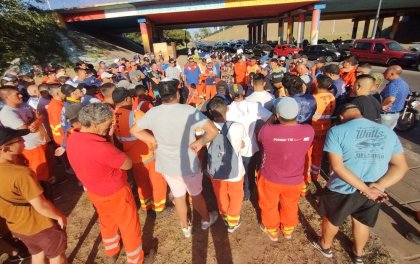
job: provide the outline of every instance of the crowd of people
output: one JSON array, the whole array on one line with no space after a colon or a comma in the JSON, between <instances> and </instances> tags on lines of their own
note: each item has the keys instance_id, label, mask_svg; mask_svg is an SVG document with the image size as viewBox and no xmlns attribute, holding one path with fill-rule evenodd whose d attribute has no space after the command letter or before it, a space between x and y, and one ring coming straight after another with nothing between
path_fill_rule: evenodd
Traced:
<instances>
[{"instance_id":1,"label":"crowd of people","mask_svg":"<svg viewBox=\"0 0 420 264\"><path fill-rule=\"evenodd\" d=\"M201 229L206 230L221 218L230 234L241 226L241 208L244 202L255 198L261 210L261 229L271 241L278 241L280 236L290 240L298 223L299 198L314 193L320 196L320 210L322 217L322 235L310 241L326 258L333 257L332 241L346 218L352 216L354 242L352 260L356 263L363 263L363 249L369 237L369 228L375 226L381 202L387 199L386 189L400 180L407 170L403 149L393 130L410 88L401 77L401 66L389 66L384 73L372 73L370 64L360 64L355 56L348 56L341 65L327 63L323 56L313 62L297 54L291 61L284 58L247 58L241 54L229 55L207 54L202 58L195 54L181 67L175 58L170 58L167 64L162 57L136 55L133 60L117 59L108 65L102 60L97 68L83 61L76 63L72 78L63 67L47 67L45 76L38 85L30 75L21 76L15 71L8 71L1 79L0 97L3 104L0 113L0 171L3 179L0 188L0 215L4 223L1 250L9 254L10 258L21 258L26 249L32 257L32 263L66 263L66 217L51 203L61 197L52 183L67 180L54 177L54 161L62 164L68 177L74 175L98 213L102 241L109 263L115 263L123 243L128 263L142 263L144 259L140 221L137 210L137 196L142 210L160 212L164 210L170 196L180 223L180 232L187 238L191 237L193 228L188 212L189 205L201 215ZM209 211L203 194L203 175L210 178L217 201L218 211ZM326 188L321 188L320 178L322 170L327 178ZM129 185L130 177L134 178L135 188ZM389 82L380 90L385 79Z\"/></svg>"}]
</instances>

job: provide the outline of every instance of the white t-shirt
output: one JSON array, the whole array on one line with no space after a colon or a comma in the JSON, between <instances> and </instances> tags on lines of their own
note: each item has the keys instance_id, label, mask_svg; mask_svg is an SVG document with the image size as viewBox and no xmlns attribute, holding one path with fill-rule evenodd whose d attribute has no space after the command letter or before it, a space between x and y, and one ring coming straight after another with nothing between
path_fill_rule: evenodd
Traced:
<instances>
[{"instance_id":1,"label":"white t-shirt","mask_svg":"<svg viewBox=\"0 0 420 264\"><path fill-rule=\"evenodd\" d=\"M272 110L273 106L273 101L275 98L272 94L266 91L254 91L252 94L246 97L246 100L250 102L256 102L260 103L263 107L270 111Z\"/></svg>"},{"instance_id":2,"label":"white t-shirt","mask_svg":"<svg viewBox=\"0 0 420 264\"><path fill-rule=\"evenodd\" d=\"M255 102L251 102L245 100L238 102L232 102L228 107L227 115L226 117L227 121L232 121L240 123L243 125L246 131L246 135L250 143L247 147L242 149L241 154L244 157L252 157L259 149L256 137L255 128L260 127L269 119L272 113L260 104Z\"/></svg>"},{"instance_id":3,"label":"white t-shirt","mask_svg":"<svg viewBox=\"0 0 420 264\"><path fill-rule=\"evenodd\" d=\"M202 128L204 123L208 120L206 116L192 106L180 104L163 104L149 110L142 118L137 121L137 126L141 129L147 129L152 131L157 142L156 159L156 171L168 176L189 176L197 174L201 171L201 166L197 154L188 146L196 140L195 135L195 129Z\"/></svg>"},{"instance_id":4,"label":"white t-shirt","mask_svg":"<svg viewBox=\"0 0 420 264\"><path fill-rule=\"evenodd\" d=\"M225 180L223 181L236 182L241 181L245 174L245 170L240 153L243 148L242 147L242 141L244 144L244 148L247 148L249 145L249 137L247 137L246 132L244 126L240 123L234 122L230 127L228 131L227 137L232 145L235 152L240 154L238 155L239 159L238 162L239 166L238 171L238 176L232 179ZM214 122L215 125L220 131L225 123L218 123Z\"/></svg>"},{"instance_id":5,"label":"white t-shirt","mask_svg":"<svg viewBox=\"0 0 420 264\"><path fill-rule=\"evenodd\" d=\"M13 129L17 129L25 125L28 125L33 122L34 116L32 108L29 105L23 104L18 108L13 108L9 106L5 105L0 112L0 122L4 127L8 127ZM50 140L45 129L44 125L41 125L37 132L31 133L25 136L23 136L25 148L29 150L45 144Z\"/></svg>"}]
</instances>

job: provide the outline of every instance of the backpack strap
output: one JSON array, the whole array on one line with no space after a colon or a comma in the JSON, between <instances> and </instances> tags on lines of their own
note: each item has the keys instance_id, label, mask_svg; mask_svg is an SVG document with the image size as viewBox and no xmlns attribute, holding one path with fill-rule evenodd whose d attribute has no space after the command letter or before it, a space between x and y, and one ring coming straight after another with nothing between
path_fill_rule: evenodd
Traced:
<instances>
[{"instance_id":1,"label":"backpack strap","mask_svg":"<svg viewBox=\"0 0 420 264\"><path fill-rule=\"evenodd\" d=\"M226 138L233 150L235 152L234 148L229 138L228 137L228 133L231 127L235 122L231 121L226 121L223 126L221 130L220 130L221 132ZM236 154L239 155L239 153Z\"/></svg>"},{"instance_id":2,"label":"backpack strap","mask_svg":"<svg viewBox=\"0 0 420 264\"><path fill-rule=\"evenodd\" d=\"M29 203L18 203L10 201L0 196L0 199L4 200L4 201L9 203L15 206L22 206L20 207L25 206L31 206L31 204Z\"/></svg>"}]
</instances>

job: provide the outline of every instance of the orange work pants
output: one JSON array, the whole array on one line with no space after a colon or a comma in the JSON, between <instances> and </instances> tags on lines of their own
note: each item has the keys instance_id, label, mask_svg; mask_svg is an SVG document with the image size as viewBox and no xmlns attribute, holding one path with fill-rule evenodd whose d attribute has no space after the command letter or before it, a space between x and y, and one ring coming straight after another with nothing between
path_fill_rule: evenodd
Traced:
<instances>
[{"instance_id":1,"label":"orange work pants","mask_svg":"<svg viewBox=\"0 0 420 264\"><path fill-rule=\"evenodd\" d=\"M233 227L239 224L240 218L240 213L243 200L244 196L244 192L243 188L244 176L240 181L236 182L232 182L221 180L211 180L217 201L220 214L225 221L229 227Z\"/></svg>"},{"instance_id":2,"label":"orange work pants","mask_svg":"<svg viewBox=\"0 0 420 264\"><path fill-rule=\"evenodd\" d=\"M50 176L50 167L46 154L47 156L46 150L47 152L47 144L45 144L29 150L28 149L24 149L22 154L26 160L28 167L36 174L36 178L40 181L48 181Z\"/></svg>"},{"instance_id":3,"label":"orange work pants","mask_svg":"<svg viewBox=\"0 0 420 264\"><path fill-rule=\"evenodd\" d=\"M205 86L206 86L204 82L199 83L201 84L196 85L196 89L197 89L199 97L200 96L204 96L205 94Z\"/></svg>"},{"instance_id":4,"label":"orange work pants","mask_svg":"<svg viewBox=\"0 0 420 264\"><path fill-rule=\"evenodd\" d=\"M277 184L269 181L262 176L258 179L257 189L258 187L258 200L261 212L262 223L272 237L278 237L279 227L284 235L291 235L293 232L295 227L298 223L298 205L302 184L296 185L289 185Z\"/></svg>"},{"instance_id":5,"label":"orange work pants","mask_svg":"<svg viewBox=\"0 0 420 264\"><path fill-rule=\"evenodd\" d=\"M209 100L213 98L216 94L216 85L206 85L205 88L206 96L206 100Z\"/></svg>"},{"instance_id":6,"label":"orange work pants","mask_svg":"<svg viewBox=\"0 0 420 264\"><path fill-rule=\"evenodd\" d=\"M92 202L96 209L98 214L102 239L103 244L105 248L105 252L107 256L111 257L117 254L120 250L120 239L122 238L127 257L127 263L134 264L143 263L144 253L142 249L141 228L136 206L130 187L127 185L122 188L113 194L108 196L98 196L88 192L89 199Z\"/></svg>"},{"instance_id":7,"label":"orange work pants","mask_svg":"<svg viewBox=\"0 0 420 264\"><path fill-rule=\"evenodd\" d=\"M302 186L301 194L302 196L306 196L309 192L309 183L311 182L310 167L312 162L311 159L312 159L313 143L308 150L308 151L305 156L304 175L304 183Z\"/></svg>"},{"instance_id":8,"label":"orange work pants","mask_svg":"<svg viewBox=\"0 0 420 264\"><path fill-rule=\"evenodd\" d=\"M167 184L165 180L161 174L155 171L155 160L145 164L143 163L134 163L132 168L134 177L138 187L138 192L140 199L141 204L141 208L145 211L149 210L153 210L157 212L161 212L165 207L166 202Z\"/></svg>"},{"instance_id":9,"label":"orange work pants","mask_svg":"<svg viewBox=\"0 0 420 264\"><path fill-rule=\"evenodd\" d=\"M313 181L317 181L320 173L323 156L323 149L326 137L326 135L317 135L314 137L311 157L311 161L310 174L311 178Z\"/></svg>"}]
</instances>

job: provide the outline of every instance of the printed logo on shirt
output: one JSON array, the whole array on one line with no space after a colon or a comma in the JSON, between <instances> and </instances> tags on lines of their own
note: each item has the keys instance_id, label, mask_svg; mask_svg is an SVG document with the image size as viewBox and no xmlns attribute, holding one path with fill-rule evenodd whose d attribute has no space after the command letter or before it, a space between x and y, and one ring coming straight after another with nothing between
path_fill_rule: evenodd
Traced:
<instances>
[{"instance_id":1,"label":"printed logo on shirt","mask_svg":"<svg viewBox=\"0 0 420 264\"><path fill-rule=\"evenodd\" d=\"M367 128L360 128L356 130L356 140L355 145L357 149L356 152L356 158L367 160L371 160L372 164L376 160L385 158L384 151L385 146L386 136L383 131L380 131L380 129L375 127L371 127Z\"/></svg>"}]
</instances>

